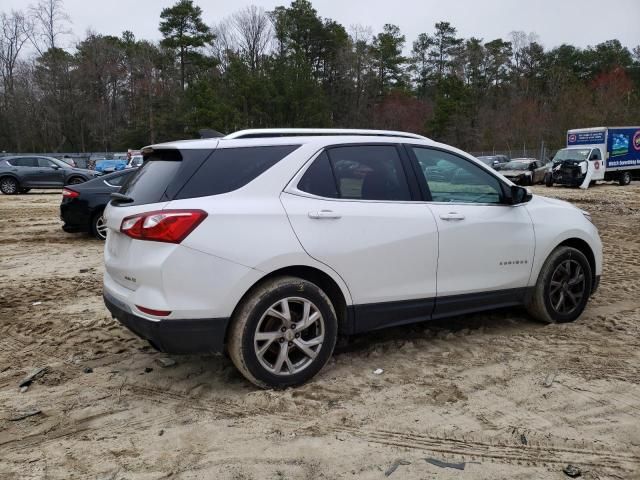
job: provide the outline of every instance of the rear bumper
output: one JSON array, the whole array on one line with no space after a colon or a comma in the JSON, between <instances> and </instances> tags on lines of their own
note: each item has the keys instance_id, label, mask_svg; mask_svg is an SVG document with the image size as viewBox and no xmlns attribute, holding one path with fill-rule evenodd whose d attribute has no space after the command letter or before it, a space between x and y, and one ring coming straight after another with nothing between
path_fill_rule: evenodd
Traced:
<instances>
[{"instance_id":1,"label":"rear bumper","mask_svg":"<svg viewBox=\"0 0 640 480\"><path fill-rule=\"evenodd\" d=\"M81 204L78 202L66 202L60 204L60 218L64 223L62 229L66 232L70 233L89 232L90 228L91 213L86 205Z\"/></svg>"},{"instance_id":2,"label":"rear bumper","mask_svg":"<svg viewBox=\"0 0 640 480\"><path fill-rule=\"evenodd\" d=\"M104 291L104 301L112 316L138 336L148 341L156 349L163 352L173 354L218 353L223 351L226 331L229 322L229 318L185 319L171 319L151 320L137 316L131 312L127 306Z\"/></svg>"}]
</instances>

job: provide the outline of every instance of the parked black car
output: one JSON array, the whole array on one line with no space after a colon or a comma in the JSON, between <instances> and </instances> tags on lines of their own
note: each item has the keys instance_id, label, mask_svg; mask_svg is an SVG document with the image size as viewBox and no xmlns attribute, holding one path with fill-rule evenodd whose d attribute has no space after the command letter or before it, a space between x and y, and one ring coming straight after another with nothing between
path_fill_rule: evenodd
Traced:
<instances>
[{"instance_id":1,"label":"parked black car","mask_svg":"<svg viewBox=\"0 0 640 480\"><path fill-rule=\"evenodd\" d=\"M76 168L60 160L50 157L28 156L3 157L0 161L0 192L8 195L28 192L32 188L46 189L51 188L60 188L68 184L72 185L82 183L95 177L97 173L91 170Z\"/></svg>"},{"instance_id":2,"label":"parked black car","mask_svg":"<svg viewBox=\"0 0 640 480\"><path fill-rule=\"evenodd\" d=\"M481 156L477 157L477 159L489 166L497 170L503 165L508 162L509 162L509 158L505 155L492 155L490 156Z\"/></svg>"},{"instance_id":3,"label":"parked black car","mask_svg":"<svg viewBox=\"0 0 640 480\"><path fill-rule=\"evenodd\" d=\"M90 233L96 238L102 240L106 239L106 228L102 214L110 198L111 193L117 192L128 178L134 173L137 169L128 169L110 174L79 184L64 188L60 210L61 218L64 223L63 230L70 233L86 232Z\"/></svg>"}]
</instances>

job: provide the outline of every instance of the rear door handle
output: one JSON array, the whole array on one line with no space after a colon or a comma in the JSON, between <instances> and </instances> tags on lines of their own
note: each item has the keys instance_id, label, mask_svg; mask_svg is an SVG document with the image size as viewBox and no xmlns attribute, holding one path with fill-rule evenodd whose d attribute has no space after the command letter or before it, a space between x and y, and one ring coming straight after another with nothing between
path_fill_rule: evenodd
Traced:
<instances>
[{"instance_id":1,"label":"rear door handle","mask_svg":"<svg viewBox=\"0 0 640 480\"><path fill-rule=\"evenodd\" d=\"M455 212L448 212L450 213L442 214L441 213L440 218L447 221L455 221L464 220L465 218L466 217L462 214Z\"/></svg>"},{"instance_id":2,"label":"rear door handle","mask_svg":"<svg viewBox=\"0 0 640 480\"><path fill-rule=\"evenodd\" d=\"M330 210L322 210L318 211L313 211L308 213L309 218L314 219L337 219L341 218L341 215L337 213Z\"/></svg>"}]
</instances>

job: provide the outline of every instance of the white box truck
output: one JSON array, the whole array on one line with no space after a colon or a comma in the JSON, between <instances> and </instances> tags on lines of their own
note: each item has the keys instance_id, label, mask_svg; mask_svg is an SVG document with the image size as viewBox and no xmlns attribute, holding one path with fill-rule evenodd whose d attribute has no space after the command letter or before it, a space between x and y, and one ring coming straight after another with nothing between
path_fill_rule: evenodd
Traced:
<instances>
[{"instance_id":1,"label":"white box truck","mask_svg":"<svg viewBox=\"0 0 640 480\"><path fill-rule=\"evenodd\" d=\"M558 151L552 161L552 165L545 177L545 184L550 187L555 184L575 186L586 188L598 180L613 181L618 181L620 185L628 185L634 177L640 177L640 127L594 127L596 128L575 129L567 131L567 147Z\"/></svg>"}]
</instances>

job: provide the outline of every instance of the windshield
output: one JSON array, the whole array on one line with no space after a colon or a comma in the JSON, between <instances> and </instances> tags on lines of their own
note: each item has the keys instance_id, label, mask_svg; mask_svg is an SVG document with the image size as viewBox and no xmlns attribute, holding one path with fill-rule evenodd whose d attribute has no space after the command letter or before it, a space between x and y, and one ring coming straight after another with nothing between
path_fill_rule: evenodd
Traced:
<instances>
[{"instance_id":1,"label":"windshield","mask_svg":"<svg viewBox=\"0 0 640 480\"><path fill-rule=\"evenodd\" d=\"M501 170L527 170L529 165L529 162L519 161L512 161L508 162L502 166Z\"/></svg>"},{"instance_id":2,"label":"windshield","mask_svg":"<svg viewBox=\"0 0 640 480\"><path fill-rule=\"evenodd\" d=\"M579 160L577 161L587 160L591 149L560 149L553 158L553 162L557 162L567 160Z\"/></svg>"}]
</instances>

